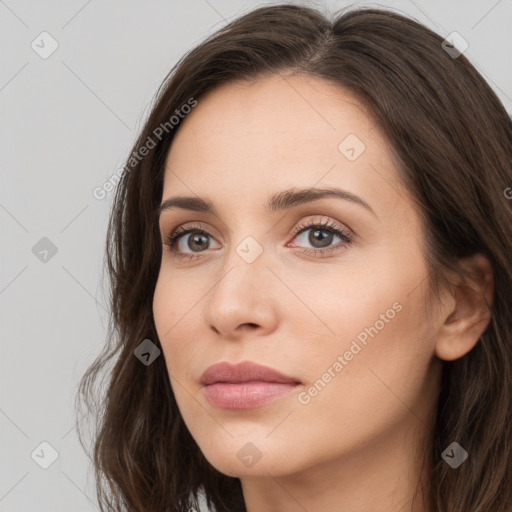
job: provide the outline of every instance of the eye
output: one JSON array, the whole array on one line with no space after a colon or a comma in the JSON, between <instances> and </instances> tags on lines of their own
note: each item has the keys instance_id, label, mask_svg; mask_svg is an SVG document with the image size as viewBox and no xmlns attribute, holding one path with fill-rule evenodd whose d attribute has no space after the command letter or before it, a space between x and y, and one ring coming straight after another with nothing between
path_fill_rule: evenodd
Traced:
<instances>
[{"instance_id":1,"label":"eye","mask_svg":"<svg viewBox=\"0 0 512 512\"><path fill-rule=\"evenodd\" d=\"M188 256L191 260L195 257L192 253L198 253L210 248L209 238L213 240L210 234L199 225L186 227L181 226L169 235L164 243L178 258ZM186 252L186 248L193 252Z\"/></svg>"},{"instance_id":2,"label":"eye","mask_svg":"<svg viewBox=\"0 0 512 512\"><path fill-rule=\"evenodd\" d=\"M323 256L333 251L341 250L352 243L352 236L341 227L331 221L318 221L307 224L299 224L292 232L293 240L297 240L304 244L310 243L312 247L301 249L303 253ZM181 226L169 234L164 243L174 255L177 259L186 258L190 260L198 257L210 247L210 240L214 240L207 230L200 225L187 225L186 227ZM336 238L341 241L335 245L331 245ZM287 247L295 247L297 246L287 244ZM309 236L304 235L310 230Z\"/></svg>"},{"instance_id":3,"label":"eye","mask_svg":"<svg viewBox=\"0 0 512 512\"><path fill-rule=\"evenodd\" d=\"M303 245L308 243L313 246L302 251L306 254L324 255L332 251L341 249L351 244L353 240L351 235L342 228L330 221L322 221L298 226L294 230L294 240L299 240ZM337 237L341 242L333 246L331 245ZM305 233L310 232L307 237Z\"/></svg>"}]
</instances>

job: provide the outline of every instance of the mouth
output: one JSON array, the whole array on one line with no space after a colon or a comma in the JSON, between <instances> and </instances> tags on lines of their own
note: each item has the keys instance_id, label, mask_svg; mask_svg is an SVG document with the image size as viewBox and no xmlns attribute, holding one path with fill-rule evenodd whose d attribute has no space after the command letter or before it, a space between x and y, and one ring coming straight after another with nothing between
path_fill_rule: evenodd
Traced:
<instances>
[{"instance_id":1,"label":"mouth","mask_svg":"<svg viewBox=\"0 0 512 512\"><path fill-rule=\"evenodd\" d=\"M254 363L249 360L235 365L225 362L218 363L208 368L200 378L200 383L209 402L214 406L225 409L249 409L263 405L277 398L286 395L299 387L303 384L296 378L285 375L272 368Z\"/></svg>"}]
</instances>

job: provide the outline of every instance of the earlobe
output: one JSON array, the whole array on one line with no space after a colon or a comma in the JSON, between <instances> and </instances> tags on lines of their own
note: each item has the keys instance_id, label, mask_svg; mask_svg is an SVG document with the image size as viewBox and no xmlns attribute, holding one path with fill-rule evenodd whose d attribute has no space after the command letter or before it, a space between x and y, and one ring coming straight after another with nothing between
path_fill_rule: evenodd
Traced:
<instances>
[{"instance_id":1,"label":"earlobe","mask_svg":"<svg viewBox=\"0 0 512 512\"><path fill-rule=\"evenodd\" d=\"M439 331L435 349L436 355L443 360L451 361L462 357L470 351L476 344L488 325L491 317L490 308L492 304L494 285L492 267L488 259L480 253L460 261L466 273L466 282L458 275L451 291L452 299L449 310L445 311L443 323Z\"/></svg>"}]
</instances>

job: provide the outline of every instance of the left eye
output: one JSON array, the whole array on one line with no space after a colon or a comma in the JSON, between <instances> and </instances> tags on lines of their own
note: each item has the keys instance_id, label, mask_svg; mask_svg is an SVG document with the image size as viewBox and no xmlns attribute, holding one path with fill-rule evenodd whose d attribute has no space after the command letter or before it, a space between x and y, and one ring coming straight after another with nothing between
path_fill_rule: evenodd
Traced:
<instances>
[{"instance_id":1,"label":"left eye","mask_svg":"<svg viewBox=\"0 0 512 512\"><path fill-rule=\"evenodd\" d=\"M298 229L294 237L294 240L300 240L303 244L308 243L313 246L311 250L315 252L325 252L327 248L330 250L336 247L328 247L332 244L335 237L338 237L342 243L337 245L349 245L352 241L351 236L342 229L335 225L325 224L312 224ZM309 235L305 234L309 231Z\"/></svg>"}]
</instances>

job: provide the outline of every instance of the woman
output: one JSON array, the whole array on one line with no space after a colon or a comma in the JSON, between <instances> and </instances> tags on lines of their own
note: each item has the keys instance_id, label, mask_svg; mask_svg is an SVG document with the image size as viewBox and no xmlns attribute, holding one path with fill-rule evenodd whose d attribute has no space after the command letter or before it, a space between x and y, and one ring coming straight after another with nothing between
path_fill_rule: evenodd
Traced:
<instances>
[{"instance_id":1,"label":"woman","mask_svg":"<svg viewBox=\"0 0 512 512\"><path fill-rule=\"evenodd\" d=\"M91 384L110 359L114 358L110 381L99 410L94 455L98 494L107 510L154 511L199 510L198 493L217 511L456 511L503 512L512 510L512 313L509 297L512 286L512 217L509 191L512 184L512 125L502 103L467 59L439 36L411 19L383 9L348 10L331 22L312 8L283 4L255 9L217 32L184 57L166 78L128 162L117 191L108 232L107 259L112 286L111 343L82 379L80 392L92 410Z\"/></svg>"}]
</instances>

